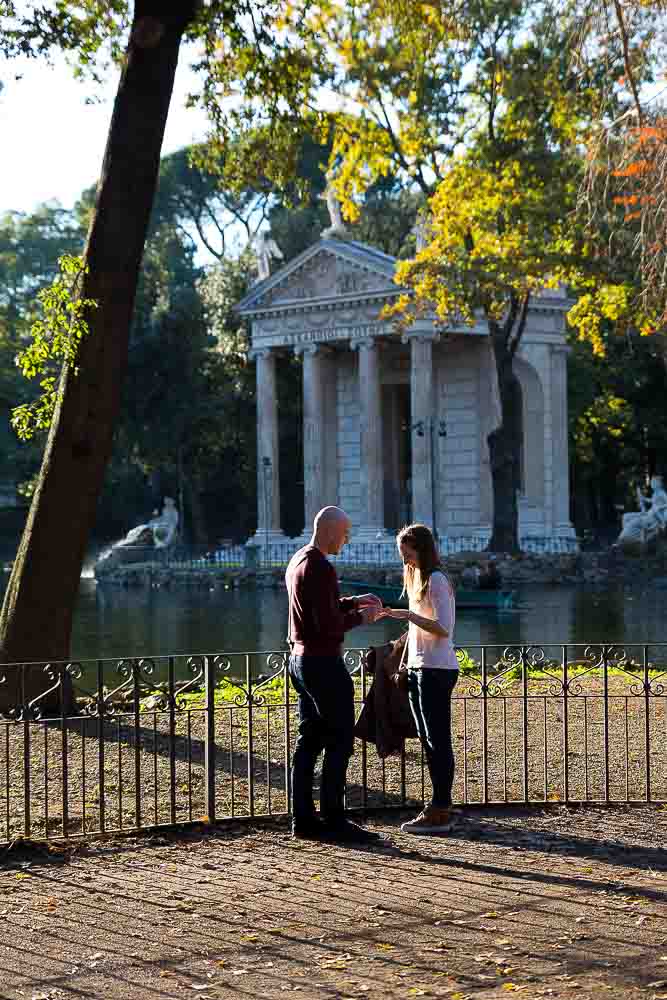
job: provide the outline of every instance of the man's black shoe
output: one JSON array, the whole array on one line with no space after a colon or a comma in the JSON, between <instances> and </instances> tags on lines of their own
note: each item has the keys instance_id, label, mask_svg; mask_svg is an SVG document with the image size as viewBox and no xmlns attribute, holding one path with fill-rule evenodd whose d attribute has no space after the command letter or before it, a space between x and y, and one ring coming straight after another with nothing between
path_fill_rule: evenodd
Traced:
<instances>
[{"instance_id":1,"label":"man's black shoe","mask_svg":"<svg viewBox=\"0 0 667 1000\"><path fill-rule=\"evenodd\" d=\"M327 824L325 828L325 836L327 840L336 843L351 843L366 844L377 843L383 839L380 835L348 820L344 820L333 824Z\"/></svg>"},{"instance_id":2,"label":"man's black shoe","mask_svg":"<svg viewBox=\"0 0 667 1000\"><path fill-rule=\"evenodd\" d=\"M313 817L303 820L294 820L292 824L292 836L296 839L322 840L327 839L328 833L328 829L322 821L317 817Z\"/></svg>"}]
</instances>

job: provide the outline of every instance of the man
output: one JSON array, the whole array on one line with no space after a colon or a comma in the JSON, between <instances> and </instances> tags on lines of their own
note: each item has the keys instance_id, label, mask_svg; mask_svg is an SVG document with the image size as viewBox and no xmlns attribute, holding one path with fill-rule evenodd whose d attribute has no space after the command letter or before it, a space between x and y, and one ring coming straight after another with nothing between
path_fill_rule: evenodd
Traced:
<instances>
[{"instance_id":1,"label":"man","mask_svg":"<svg viewBox=\"0 0 667 1000\"><path fill-rule=\"evenodd\" d=\"M285 576L289 600L290 679L298 694L300 720L292 767L293 835L302 838L361 843L377 840L378 836L347 820L344 814L344 795L347 767L354 747L354 686L342 657L344 633L353 627L374 621L382 606L381 600L372 594L340 599L335 569L325 556L338 554L350 537L351 521L339 507L322 508L315 518L312 540L292 557ZM320 792L320 818L316 814L313 796L313 783L316 760L324 750Z\"/></svg>"},{"instance_id":2,"label":"man","mask_svg":"<svg viewBox=\"0 0 667 1000\"><path fill-rule=\"evenodd\" d=\"M483 590L498 590L501 586L501 577L496 563L492 558L482 565L479 578L479 588Z\"/></svg>"}]
</instances>

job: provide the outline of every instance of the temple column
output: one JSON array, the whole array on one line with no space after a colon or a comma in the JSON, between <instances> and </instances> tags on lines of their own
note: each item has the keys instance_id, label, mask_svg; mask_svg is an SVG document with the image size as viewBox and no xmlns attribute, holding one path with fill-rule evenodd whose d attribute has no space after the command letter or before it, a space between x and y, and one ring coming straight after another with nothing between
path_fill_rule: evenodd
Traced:
<instances>
[{"instance_id":1,"label":"temple column","mask_svg":"<svg viewBox=\"0 0 667 1000\"><path fill-rule=\"evenodd\" d=\"M304 535L310 535L315 515L324 505L335 504L335 498L324 496L327 482L325 444L326 412L326 376L328 351L324 346L317 344L295 346L295 355L303 354L303 439L304 461L304 512L305 520ZM335 463L335 440L328 445L334 449L330 462Z\"/></svg>"},{"instance_id":2,"label":"temple column","mask_svg":"<svg viewBox=\"0 0 667 1000\"><path fill-rule=\"evenodd\" d=\"M256 361L257 446L257 532L249 544L259 545L284 540L284 534L281 529L280 507L278 417L275 350L267 349L256 349L249 352L249 357Z\"/></svg>"},{"instance_id":3,"label":"temple column","mask_svg":"<svg viewBox=\"0 0 667 1000\"><path fill-rule=\"evenodd\" d=\"M360 413L360 524L354 535L359 541L371 541L385 535L384 522L384 480L382 434L382 419L379 342L373 338L351 341L351 348L358 351L359 359L358 369Z\"/></svg>"},{"instance_id":4,"label":"temple column","mask_svg":"<svg viewBox=\"0 0 667 1000\"><path fill-rule=\"evenodd\" d=\"M565 345L552 345L551 350L551 391L550 396L551 414L552 500L552 521L554 534L564 537L576 537L570 518L568 428L567 403L567 356L570 349Z\"/></svg>"},{"instance_id":5,"label":"temple column","mask_svg":"<svg viewBox=\"0 0 667 1000\"><path fill-rule=\"evenodd\" d=\"M411 469L412 521L423 523L435 530L433 448L434 395L433 374L433 344L440 338L433 330L431 321L417 321L403 339L411 344L411 442L412 458Z\"/></svg>"}]
</instances>

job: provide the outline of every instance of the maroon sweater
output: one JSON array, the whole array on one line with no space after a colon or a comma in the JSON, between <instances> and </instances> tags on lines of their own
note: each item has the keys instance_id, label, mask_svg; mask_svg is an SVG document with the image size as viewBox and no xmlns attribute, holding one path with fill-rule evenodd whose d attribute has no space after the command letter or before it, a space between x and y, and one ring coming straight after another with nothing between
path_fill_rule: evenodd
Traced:
<instances>
[{"instance_id":1,"label":"maroon sweater","mask_svg":"<svg viewBox=\"0 0 667 1000\"><path fill-rule=\"evenodd\" d=\"M289 637L294 655L336 656L341 654L344 632L362 623L362 615L356 607L356 598L340 598L336 574L333 566L319 549L311 545L307 545L296 552L290 561L285 576L289 600Z\"/></svg>"}]
</instances>

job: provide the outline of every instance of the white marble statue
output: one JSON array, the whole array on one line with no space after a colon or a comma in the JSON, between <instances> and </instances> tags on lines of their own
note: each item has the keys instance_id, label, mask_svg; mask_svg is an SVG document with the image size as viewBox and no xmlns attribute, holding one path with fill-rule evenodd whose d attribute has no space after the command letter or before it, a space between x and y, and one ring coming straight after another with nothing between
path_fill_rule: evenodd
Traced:
<instances>
[{"instance_id":1,"label":"white marble statue","mask_svg":"<svg viewBox=\"0 0 667 1000\"><path fill-rule=\"evenodd\" d=\"M656 538L667 526L667 492L664 486L662 476L655 475L650 480L651 496L645 495L637 488L637 498L640 510L624 514L622 520L622 529L616 543L621 546L648 542Z\"/></svg>"},{"instance_id":2,"label":"white marble statue","mask_svg":"<svg viewBox=\"0 0 667 1000\"><path fill-rule=\"evenodd\" d=\"M174 499L165 496L162 513L157 517L153 517L149 522L155 547L160 548L166 547L172 543L175 539L179 520L179 516Z\"/></svg>"},{"instance_id":3,"label":"white marble statue","mask_svg":"<svg viewBox=\"0 0 667 1000\"><path fill-rule=\"evenodd\" d=\"M330 219L330 226L322 232L322 236L341 235L346 234L346 229L342 214L339 199L333 186L330 181L320 198L326 201Z\"/></svg>"},{"instance_id":4,"label":"white marble statue","mask_svg":"<svg viewBox=\"0 0 667 1000\"><path fill-rule=\"evenodd\" d=\"M138 525L130 530L124 538L112 548L116 548L136 545L148 545L153 544L155 548L165 548L175 540L179 517L174 500L169 497L165 497L162 511L159 515L156 510L148 523Z\"/></svg>"},{"instance_id":5,"label":"white marble statue","mask_svg":"<svg viewBox=\"0 0 667 1000\"><path fill-rule=\"evenodd\" d=\"M257 258L258 270L258 280L260 281L269 277L271 273L271 259L275 259L282 260L284 255L273 238L269 230L263 230L257 234L253 244Z\"/></svg>"},{"instance_id":6,"label":"white marble statue","mask_svg":"<svg viewBox=\"0 0 667 1000\"><path fill-rule=\"evenodd\" d=\"M417 253L423 251L429 244L432 238L431 225L424 216L419 216L415 222L412 231L415 237L415 248Z\"/></svg>"}]
</instances>

